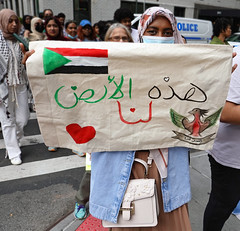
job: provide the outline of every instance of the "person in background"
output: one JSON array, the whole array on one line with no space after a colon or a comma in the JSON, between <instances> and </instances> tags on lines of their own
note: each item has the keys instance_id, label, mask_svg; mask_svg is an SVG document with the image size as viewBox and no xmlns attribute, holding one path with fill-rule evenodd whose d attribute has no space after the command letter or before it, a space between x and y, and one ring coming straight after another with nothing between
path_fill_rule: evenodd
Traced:
<instances>
[{"instance_id":1,"label":"person in background","mask_svg":"<svg viewBox=\"0 0 240 231\"><path fill-rule=\"evenodd\" d=\"M27 90L27 78L25 68L22 63L23 55L19 43L12 34L14 33L19 34L21 24L15 12L9 9L4 9L0 11L0 86L0 119L2 130L2 132L6 148L6 154L13 165L18 165L22 163L20 145L20 139L24 136L23 127L27 124L29 117L28 99Z\"/></svg>"},{"instance_id":2,"label":"person in background","mask_svg":"<svg viewBox=\"0 0 240 231\"><path fill-rule=\"evenodd\" d=\"M112 20L104 21L101 20L98 22L99 32L100 41L104 41L105 40L105 36L107 31L112 24L116 23L116 22Z\"/></svg>"},{"instance_id":3,"label":"person in background","mask_svg":"<svg viewBox=\"0 0 240 231\"><path fill-rule=\"evenodd\" d=\"M49 17L53 17L53 11L50 9L44 9L43 14L43 20L45 24L46 19Z\"/></svg>"},{"instance_id":4,"label":"person in background","mask_svg":"<svg viewBox=\"0 0 240 231\"><path fill-rule=\"evenodd\" d=\"M65 38L69 40L70 41L80 41L79 37L78 39L77 30L77 25L76 21L72 20L68 21L65 24Z\"/></svg>"},{"instance_id":5,"label":"person in background","mask_svg":"<svg viewBox=\"0 0 240 231\"><path fill-rule=\"evenodd\" d=\"M77 23L73 20L69 20L71 21L66 22L65 27L66 37L65 35L66 40L71 41L80 41L79 37L78 39L77 30ZM73 149L72 151L73 153L78 155L78 156L82 157L86 156L86 153L80 152L76 150ZM76 217L78 216L77 214Z\"/></svg>"},{"instance_id":6,"label":"person in background","mask_svg":"<svg viewBox=\"0 0 240 231\"><path fill-rule=\"evenodd\" d=\"M86 218L88 213L87 209L88 205L89 198L90 192L90 185L91 171L88 171L86 170L81 181L80 185L75 197L76 201L75 203L74 214L75 218L81 220Z\"/></svg>"},{"instance_id":7,"label":"person in background","mask_svg":"<svg viewBox=\"0 0 240 231\"><path fill-rule=\"evenodd\" d=\"M123 198L128 184L129 178L135 179L144 178L144 167L139 163L134 162L134 158L140 158L146 162L150 152L153 156L153 160L149 169L149 178L154 178L156 182L158 195L158 200L160 211L158 219L158 224L156 227L122 228L112 228L112 231L126 231L130 230L141 231L149 230L160 231L191 231L191 226L188 213L187 204L191 198L188 153L188 148L183 147L165 148L161 148L161 144L159 144L159 149L155 150L124 151L106 152L95 152L91 154L91 182L90 205L90 213L95 217L112 222L117 222L118 215L120 206L122 202L120 198ZM144 12L140 20L138 29L139 33L140 41L144 43L164 43L168 38L168 43L183 44L182 38L177 28L177 22L172 12L166 9L159 7L151 7ZM157 166L165 166L163 171ZM152 71L149 68L149 77ZM120 181L121 187L118 186Z\"/></svg>"},{"instance_id":8,"label":"person in background","mask_svg":"<svg viewBox=\"0 0 240 231\"><path fill-rule=\"evenodd\" d=\"M54 40L67 41L67 40L63 35L61 23L59 21L57 17L48 17L45 22L45 28L46 36L46 40Z\"/></svg>"},{"instance_id":9,"label":"person in background","mask_svg":"<svg viewBox=\"0 0 240 231\"><path fill-rule=\"evenodd\" d=\"M63 30L63 34L65 38L66 37L65 26L64 28L65 22L65 18L66 18L65 14L61 12L62 13L60 13L56 16L61 24Z\"/></svg>"},{"instance_id":10,"label":"person in background","mask_svg":"<svg viewBox=\"0 0 240 231\"><path fill-rule=\"evenodd\" d=\"M105 41L120 42L133 42L132 36L131 35L127 27L120 23L113 23L115 24L111 25L106 33L105 37Z\"/></svg>"},{"instance_id":11,"label":"person in background","mask_svg":"<svg viewBox=\"0 0 240 231\"><path fill-rule=\"evenodd\" d=\"M33 17L29 15L25 15L24 14L22 23L24 27L24 38L27 38L30 33L32 32L31 29L31 21Z\"/></svg>"},{"instance_id":12,"label":"person in background","mask_svg":"<svg viewBox=\"0 0 240 231\"><path fill-rule=\"evenodd\" d=\"M52 40L63 41L67 41L67 39L63 36L61 23L59 21L57 17L48 17L45 22L46 40ZM57 147L52 147L51 145L49 148L48 146L48 151L53 152L57 151Z\"/></svg>"},{"instance_id":13,"label":"person in background","mask_svg":"<svg viewBox=\"0 0 240 231\"><path fill-rule=\"evenodd\" d=\"M62 27L57 17L48 17L45 23L45 29L47 38L45 39L50 40L68 41L69 41L69 39L63 36L62 29ZM72 150L73 153L78 155L82 157L83 157L87 154L78 151L76 150ZM57 147L48 146L48 151L53 152L57 151Z\"/></svg>"},{"instance_id":14,"label":"person in background","mask_svg":"<svg viewBox=\"0 0 240 231\"><path fill-rule=\"evenodd\" d=\"M43 22L42 19L38 18L39 17L34 17L31 21L31 30L32 32L27 35L29 36L25 38L28 42L35 41L43 40L45 36L43 32L44 28ZM29 104L29 108L31 112L35 112L35 105L31 89L29 85L28 86L28 92Z\"/></svg>"},{"instance_id":15,"label":"person in background","mask_svg":"<svg viewBox=\"0 0 240 231\"><path fill-rule=\"evenodd\" d=\"M38 17L42 19L43 21L43 12L39 12L39 13Z\"/></svg>"},{"instance_id":16,"label":"person in background","mask_svg":"<svg viewBox=\"0 0 240 231\"><path fill-rule=\"evenodd\" d=\"M96 36L96 40L98 41L101 41L99 27L98 23L96 23L93 25L93 29Z\"/></svg>"},{"instance_id":17,"label":"person in background","mask_svg":"<svg viewBox=\"0 0 240 231\"><path fill-rule=\"evenodd\" d=\"M66 17L64 13L60 12L62 13L60 13L56 16L61 24L62 26L62 28L64 28L65 20Z\"/></svg>"},{"instance_id":18,"label":"person in background","mask_svg":"<svg viewBox=\"0 0 240 231\"><path fill-rule=\"evenodd\" d=\"M208 151L211 170L211 190L209 199L204 214L203 231L221 231L224 224L238 204L240 200L240 153L239 151L240 147L239 143L240 127L240 77L239 79L240 71L240 67L239 64L233 73L232 72L227 99L221 114L219 128L212 149ZM237 47L232 50L238 54L233 60L233 64L240 63L240 47Z\"/></svg>"},{"instance_id":19,"label":"person in background","mask_svg":"<svg viewBox=\"0 0 240 231\"><path fill-rule=\"evenodd\" d=\"M32 33L29 34L28 39L30 41L36 41L43 40L45 35L44 35L43 31L44 29L44 25L42 19L37 17L34 17L31 21L31 29Z\"/></svg>"},{"instance_id":20,"label":"person in background","mask_svg":"<svg viewBox=\"0 0 240 231\"><path fill-rule=\"evenodd\" d=\"M82 179L78 190L75 197L76 201L75 205L74 214L75 218L80 219L80 220L86 218L88 212L86 207L87 207L89 199L90 189L90 185L91 171L86 170ZM127 28L123 25L119 23L117 23L110 26L106 33L105 40L105 41L120 42L133 42L133 40L130 33Z\"/></svg>"},{"instance_id":21,"label":"person in background","mask_svg":"<svg viewBox=\"0 0 240 231\"><path fill-rule=\"evenodd\" d=\"M64 37L63 38L62 32L62 28L60 22L59 22L57 17L48 17L45 23L46 38L44 39L49 40L55 40L64 41L68 41L68 39ZM83 153L76 150L72 150L73 153L79 155L80 157L84 157L86 154L87 153ZM48 147L48 151L52 152L57 151L57 147L50 147L52 146ZM26 53L26 57L24 56L23 62L25 65L26 59L30 56L30 52L28 52ZM36 22L37 23L39 19L37 19ZM37 26L36 24L33 25Z\"/></svg>"},{"instance_id":22,"label":"person in background","mask_svg":"<svg viewBox=\"0 0 240 231\"><path fill-rule=\"evenodd\" d=\"M134 14L129 9L125 8L120 8L116 10L114 14L114 19L115 21L120 23L126 26L129 30L132 36L134 42L139 42L139 36L138 31L132 28L131 27L131 22L134 18Z\"/></svg>"},{"instance_id":23,"label":"person in background","mask_svg":"<svg viewBox=\"0 0 240 231\"><path fill-rule=\"evenodd\" d=\"M221 18L217 19L214 25L214 36L211 42L211 44L226 45L230 45L226 40L230 35L231 37L231 24L229 20L224 18ZM208 217L209 215L207 214L211 213L211 210L213 210L211 203L213 203L214 197L216 196L214 192L215 191L214 186L212 186L213 190L212 195L213 199L211 198L210 198L206 209L205 212L204 226L207 230L210 223L210 219ZM217 168L214 167L215 165L213 160L211 156L209 156L210 164L211 162L212 174L215 176L215 172ZM238 207L236 207L232 213L238 217L239 216L238 213L240 213L240 203L239 201ZM217 230L220 230L218 224L219 224L216 217L217 226L216 227ZM212 151L210 149L209 153L213 152ZM215 152L217 151L212 150ZM211 180L215 180L215 178L214 179Z\"/></svg>"},{"instance_id":24,"label":"person in background","mask_svg":"<svg viewBox=\"0 0 240 231\"><path fill-rule=\"evenodd\" d=\"M224 18L218 18L215 22L213 26L213 37L210 43L211 44L216 44L229 45L229 43L225 40L229 37L230 37L232 32L231 27L231 23L228 19Z\"/></svg>"},{"instance_id":25,"label":"person in background","mask_svg":"<svg viewBox=\"0 0 240 231\"><path fill-rule=\"evenodd\" d=\"M91 25L91 22L89 20L85 19L83 19L80 23L78 28L77 30L78 38L82 41L96 41L96 36Z\"/></svg>"},{"instance_id":26,"label":"person in background","mask_svg":"<svg viewBox=\"0 0 240 231\"><path fill-rule=\"evenodd\" d=\"M77 30L77 34L78 40L76 41L84 41L82 42L91 41L97 41L96 38L95 34L91 25L90 21L89 21L85 19L81 21L79 26ZM73 153L78 155L78 156L82 157L86 156L86 153L80 152L76 150L73 149L72 151Z\"/></svg>"},{"instance_id":27,"label":"person in background","mask_svg":"<svg viewBox=\"0 0 240 231\"><path fill-rule=\"evenodd\" d=\"M62 27L57 17L48 17L45 23L45 29L47 38L45 39L50 40L67 41L69 41L69 39L64 37L62 31ZM86 155L85 153L80 152L76 150L72 150L73 153L78 155L82 157ZM57 151L57 147L48 146L48 151L53 152Z\"/></svg>"}]
</instances>

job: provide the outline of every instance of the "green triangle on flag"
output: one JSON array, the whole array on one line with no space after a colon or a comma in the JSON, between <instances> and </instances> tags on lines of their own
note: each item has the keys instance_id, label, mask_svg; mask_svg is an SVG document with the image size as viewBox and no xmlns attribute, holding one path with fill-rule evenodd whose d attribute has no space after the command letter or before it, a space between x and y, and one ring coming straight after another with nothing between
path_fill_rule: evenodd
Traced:
<instances>
[{"instance_id":1,"label":"green triangle on flag","mask_svg":"<svg viewBox=\"0 0 240 231\"><path fill-rule=\"evenodd\" d=\"M64 65L72 61L59 54L46 48L44 48L43 55L43 61L44 73L47 74L55 69Z\"/></svg>"}]
</instances>

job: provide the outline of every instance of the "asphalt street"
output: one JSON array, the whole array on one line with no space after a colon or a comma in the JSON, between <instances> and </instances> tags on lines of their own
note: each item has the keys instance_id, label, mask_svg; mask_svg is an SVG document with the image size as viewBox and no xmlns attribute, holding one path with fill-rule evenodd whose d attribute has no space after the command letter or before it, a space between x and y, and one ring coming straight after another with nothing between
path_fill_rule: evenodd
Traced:
<instances>
[{"instance_id":1,"label":"asphalt street","mask_svg":"<svg viewBox=\"0 0 240 231\"><path fill-rule=\"evenodd\" d=\"M31 113L31 118L25 130L25 137L22 141L22 156L23 164L19 166L13 166L8 159L5 159L5 151L1 131L0 134L0 214L0 231L8 231L12 230L25 231L41 231L52 230L56 231L60 230L71 231L75 231L77 226L72 213L75 201L75 195L84 172L85 158L80 157L72 153L72 151L67 149L60 149L56 152L48 152L47 148L44 144L39 129L35 113ZM192 195L192 199L189 205L190 218L193 231L202 231L202 223L203 213L208 200L210 189L210 169L207 154L203 151L192 150L190 157L190 168ZM223 231L240 231L240 222L235 216L231 216L224 226ZM59 225L64 217L65 223Z\"/></svg>"},{"instance_id":2,"label":"asphalt street","mask_svg":"<svg viewBox=\"0 0 240 231\"><path fill-rule=\"evenodd\" d=\"M14 230L23 231L45 231L60 219L68 214L74 209L75 200L74 198L82 177L85 170L85 158L79 157L67 149L60 149L56 152L48 152L47 148L44 144L38 126L35 113L32 113L28 124L25 130L25 137L22 141L22 156L23 164L18 166L13 166L8 159L5 159L5 151L1 131L0 134L0 221L0 231L7 231Z\"/></svg>"}]
</instances>

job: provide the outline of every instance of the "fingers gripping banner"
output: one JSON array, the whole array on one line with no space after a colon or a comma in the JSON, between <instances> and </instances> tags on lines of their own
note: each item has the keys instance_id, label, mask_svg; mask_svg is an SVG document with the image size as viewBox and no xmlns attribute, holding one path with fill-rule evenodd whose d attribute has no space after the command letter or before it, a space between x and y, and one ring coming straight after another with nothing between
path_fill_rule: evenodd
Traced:
<instances>
[{"instance_id":1,"label":"fingers gripping banner","mask_svg":"<svg viewBox=\"0 0 240 231\"><path fill-rule=\"evenodd\" d=\"M141 150L179 146L183 146L202 150L211 148L218 128L220 114L226 98L231 74L232 50L230 46L207 45L177 45L143 44L103 42L70 42L43 41L31 43L31 49L35 49L35 53L27 60L27 71L30 81L36 106L38 122L46 145L51 146L70 148L85 152L125 150Z\"/></svg>"}]
</instances>

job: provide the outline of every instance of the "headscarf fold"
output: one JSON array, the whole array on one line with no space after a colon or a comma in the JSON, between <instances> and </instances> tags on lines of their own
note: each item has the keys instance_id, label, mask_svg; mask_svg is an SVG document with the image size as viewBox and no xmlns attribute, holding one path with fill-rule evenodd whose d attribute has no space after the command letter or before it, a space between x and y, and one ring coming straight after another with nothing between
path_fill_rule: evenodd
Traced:
<instances>
[{"instance_id":1,"label":"headscarf fold","mask_svg":"<svg viewBox=\"0 0 240 231\"><path fill-rule=\"evenodd\" d=\"M15 40L15 38L12 33L9 33L8 29L7 29L10 17L14 15L17 16L15 12L9 9L2 9L0 12L0 30L1 30L3 35L5 39L10 40ZM19 34L21 26L20 22L19 21L18 26L17 34Z\"/></svg>"},{"instance_id":2,"label":"headscarf fold","mask_svg":"<svg viewBox=\"0 0 240 231\"><path fill-rule=\"evenodd\" d=\"M138 28L139 38L141 43L142 41L142 37L145 31L150 24L154 21L157 16L162 16L167 18L172 26L173 31L174 43L183 43L183 40L181 35L177 28L177 23L176 19L174 15L170 10L160 7L152 7L150 8L149 8L143 13L139 22Z\"/></svg>"}]
</instances>

